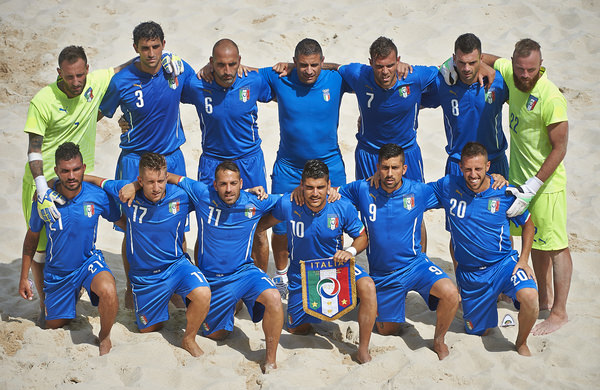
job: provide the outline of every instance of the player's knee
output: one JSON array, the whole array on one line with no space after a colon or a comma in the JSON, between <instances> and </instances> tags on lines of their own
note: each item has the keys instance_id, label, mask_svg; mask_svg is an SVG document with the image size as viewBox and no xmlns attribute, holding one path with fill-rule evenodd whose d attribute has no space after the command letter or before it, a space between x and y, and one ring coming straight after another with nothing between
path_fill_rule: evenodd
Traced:
<instances>
[{"instance_id":1,"label":"player's knee","mask_svg":"<svg viewBox=\"0 0 600 390\"><path fill-rule=\"evenodd\" d=\"M105 280L98 284L92 289L94 293L98 296L101 301L114 301L118 300L117 295L116 286L113 278L109 280Z\"/></svg>"},{"instance_id":2,"label":"player's knee","mask_svg":"<svg viewBox=\"0 0 600 390\"><path fill-rule=\"evenodd\" d=\"M359 297L362 301L368 299L376 299L376 290L375 285L373 281L370 277L362 277L357 283L357 288Z\"/></svg>"},{"instance_id":3,"label":"player's knee","mask_svg":"<svg viewBox=\"0 0 600 390\"><path fill-rule=\"evenodd\" d=\"M396 323L384 322L376 322L376 327L379 334L384 335L394 335L398 333L400 328L400 324Z\"/></svg>"},{"instance_id":4,"label":"player's knee","mask_svg":"<svg viewBox=\"0 0 600 390\"><path fill-rule=\"evenodd\" d=\"M437 297L441 300L454 304L458 304L459 300L459 295L457 287L448 279L443 279L439 281L440 283L439 288L436 292L439 296Z\"/></svg>"},{"instance_id":5,"label":"player's knee","mask_svg":"<svg viewBox=\"0 0 600 390\"><path fill-rule=\"evenodd\" d=\"M517 299L521 306L521 310L534 311L539 311L538 293L536 289L532 288L525 288L517 291Z\"/></svg>"},{"instance_id":6,"label":"player's knee","mask_svg":"<svg viewBox=\"0 0 600 390\"><path fill-rule=\"evenodd\" d=\"M198 287L188 294L186 298L193 302L193 303L204 304L208 304L210 303L211 295L211 291L209 287L205 286L201 287Z\"/></svg>"}]
</instances>

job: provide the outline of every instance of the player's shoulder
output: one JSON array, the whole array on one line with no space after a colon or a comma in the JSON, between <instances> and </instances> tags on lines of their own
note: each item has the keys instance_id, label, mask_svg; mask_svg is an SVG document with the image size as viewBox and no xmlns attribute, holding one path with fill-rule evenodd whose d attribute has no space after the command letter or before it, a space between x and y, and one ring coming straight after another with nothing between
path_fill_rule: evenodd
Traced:
<instances>
[{"instance_id":1,"label":"player's shoulder","mask_svg":"<svg viewBox=\"0 0 600 390\"><path fill-rule=\"evenodd\" d=\"M61 93L57 85L57 82L54 82L48 85L47 85L41 89L35 94L31 100L31 103L38 107L46 105L51 104L56 101L57 101L57 97L59 93Z\"/></svg>"},{"instance_id":2,"label":"player's shoulder","mask_svg":"<svg viewBox=\"0 0 600 390\"><path fill-rule=\"evenodd\" d=\"M546 68L541 68L543 69L543 73L534 87L540 92L541 97L552 98L564 98L564 96L557 86L549 79Z\"/></svg>"}]
</instances>

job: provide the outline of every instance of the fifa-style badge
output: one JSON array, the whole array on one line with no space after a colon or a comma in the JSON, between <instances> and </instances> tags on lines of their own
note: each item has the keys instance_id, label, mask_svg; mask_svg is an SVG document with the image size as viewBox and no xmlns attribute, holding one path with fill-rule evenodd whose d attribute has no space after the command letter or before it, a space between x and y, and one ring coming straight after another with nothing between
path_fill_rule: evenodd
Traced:
<instances>
[{"instance_id":1,"label":"fifa-style badge","mask_svg":"<svg viewBox=\"0 0 600 390\"><path fill-rule=\"evenodd\" d=\"M410 94L410 85L408 85L401 87L399 90L399 95L404 98L407 98Z\"/></svg>"},{"instance_id":2,"label":"fifa-style badge","mask_svg":"<svg viewBox=\"0 0 600 390\"><path fill-rule=\"evenodd\" d=\"M324 89L323 91L322 89L323 98L325 102L331 101L330 100L330 90L328 89Z\"/></svg>"},{"instance_id":3,"label":"fifa-style badge","mask_svg":"<svg viewBox=\"0 0 600 390\"><path fill-rule=\"evenodd\" d=\"M92 203L85 202L83 206L84 206L84 214L89 218L93 217L95 211L94 204Z\"/></svg>"},{"instance_id":4,"label":"fifa-style badge","mask_svg":"<svg viewBox=\"0 0 600 390\"><path fill-rule=\"evenodd\" d=\"M239 90L239 100L245 103L246 102L250 99L250 89L246 87Z\"/></svg>"},{"instance_id":5,"label":"fifa-style badge","mask_svg":"<svg viewBox=\"0 0 600 390\"><path fill-rule=\"evenodd\" d=\"M498 198L493 198L488 201L488 211L492 213L499 211L500 203L500 199Z\"/></svg>"},{"instance_id":6,"label":"fifa-style badge","mask_svg":"<svg viewBox=\"0 0 600 390\"><path fill-rule=\"evenodd\" d=\"M538 101L538 98L532 95L530 95L527 101L526 107L528 111L532 111L536 105Z\"/></svg>"},{"instance_id":7,"label":"fifa-style badge","mask_svg":"<svg viewBox=\"0 0 600 390\"><path fill-rule=\"evenodd\" d=\"M94 98L93 91L92 87L89 87L86 91L84 95L85 99L86 97L87 102L91 102L93 99Z\"/></svg>"},{"instance_id":8,"label":"fifa-style badge","mask_svg":"<svg viewBox=\"0 0 600 390\"><path fill-rule=\"evenodd\" d=\"M255 216L256 212L256 208L254 205L250 204L245 207L245 213L244 213L246 217L251 218Z\"/></svg>"},{"instance_id":9,"label":"fifa-style badge","mask_svg":"<svg viewBox=\"0 0 600 390\"><path fill-rule=\"evenodd\" d=\"M328 215L327 218L327 227L331 230L335 230L339 225L339 219L337 215Z\"/></svg>"},{"instance_id":10,"label":"fifa-style badge","mask_svg":"<svg viewBox=\"0 0 600 390\"><path fill-rule=\"evenodd\" d=\"M180 203L179 200L175 200L177 201L170 202L169 205L169 211L171 214L175 214L178 212L179 212L180 207Z\"/></svg>"},{"instance_id":11,"label":"fifa-style badge","mask_svg":"<svg viewBox=\"0 0 600 390\"><path fill-rule=\"evenodd\" d=\"M408 194L403 197L403 205L405 209L410 211L411 210L413 209L415 205L414 194Z\"/></svg>"}]
</instances>

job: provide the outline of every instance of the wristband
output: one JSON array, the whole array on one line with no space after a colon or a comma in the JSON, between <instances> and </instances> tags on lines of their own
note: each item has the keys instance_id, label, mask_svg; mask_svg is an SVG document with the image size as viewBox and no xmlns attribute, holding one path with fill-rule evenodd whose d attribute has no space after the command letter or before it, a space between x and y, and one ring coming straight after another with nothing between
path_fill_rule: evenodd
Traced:
<instances>
[{"instance_id":1,"label":"wristband","mask_svg":"<svg viewBox=\"0 0 600 390\"><path fill-rule=\"evenodd\" d=\"M28 160L29 162L36 161L43 161L42 154L40 153L29 153L28 156Z\"/></svg>"},{"instance_id":2,"label":"wristband","mask_svg":"<svg viewBox=\"0 0 600 390\"><path fill-rule=\"evenodd\" d=\"M356 248L352 246L350 246L344 249L344 250L350 253L353 257L356 256L357 252Z\"/></svg>"},{"instance_id":3,"label":"wristband","mask_svg":"<svg viewBox=\"0 0 600 390\"><path fill-rule=\"evenodd\" d=\"M182 182L185 177L186 176L181 176L178 181L177 184L178 185Z\"/></svg>"},{"instance_id":4,"label":"wristband","mask_svg":"<svg viewBox=\"0 0 600 390\"><path fill-rule=\"evenodd\" d=\"M538 191L543 184L543 182L536 176L534 176L532 177L526 181L525 185L528 187L535 193Z\"/></svg>"},{"instance_id":5,"label":"wristband","mask_svg":"<svg viewBox=\"0 0 600 390\"><path fill-rule=\"evenodd\" d=\"M46 180L44 176L40 175L41 176L38 176L34 179L36 187L38 194L44 194L49 188Z\"/></svg>"}]
</instances>

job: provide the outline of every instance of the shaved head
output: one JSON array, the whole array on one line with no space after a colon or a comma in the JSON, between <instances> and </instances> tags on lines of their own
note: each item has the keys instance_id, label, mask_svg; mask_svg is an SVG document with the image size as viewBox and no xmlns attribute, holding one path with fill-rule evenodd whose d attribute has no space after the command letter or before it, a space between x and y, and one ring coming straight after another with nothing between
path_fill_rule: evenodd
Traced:
<instances>
[{"instance_id":1,"label":"shaved head","mask_svg":"<svg viewBox=\"0 0 600 390\"><path fill-rule=\"evenodd\" d=\"M216 42L213 47L212 52L212 56L216 56L216 53L220 51L225 52L227 52L234 51L236 55L239 55L239 51L238 47L236 43L230 39L225 38Z\"/></svg>"}]
</instances>

